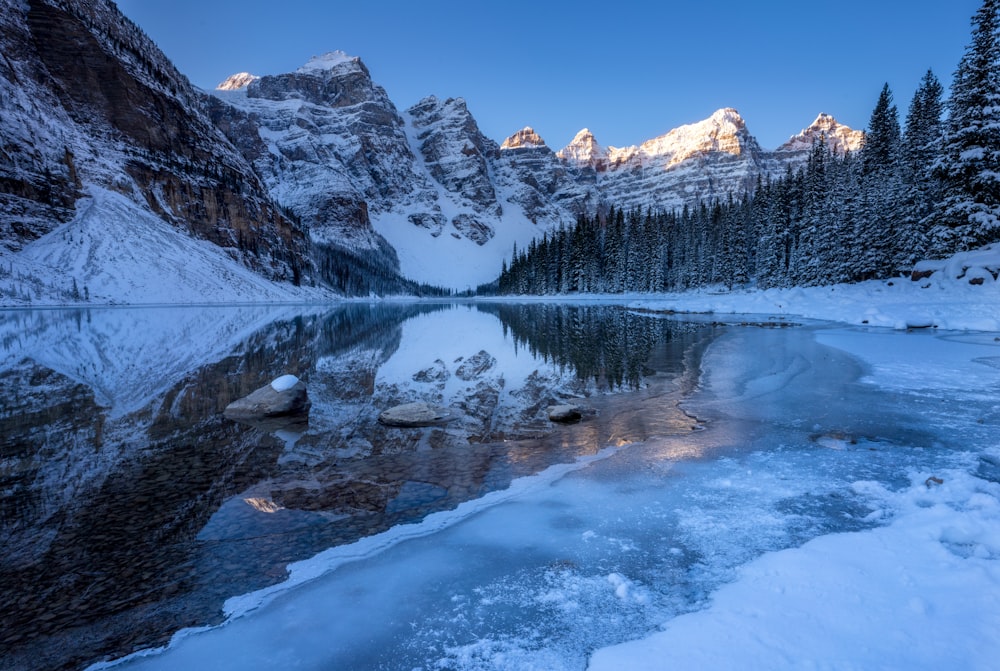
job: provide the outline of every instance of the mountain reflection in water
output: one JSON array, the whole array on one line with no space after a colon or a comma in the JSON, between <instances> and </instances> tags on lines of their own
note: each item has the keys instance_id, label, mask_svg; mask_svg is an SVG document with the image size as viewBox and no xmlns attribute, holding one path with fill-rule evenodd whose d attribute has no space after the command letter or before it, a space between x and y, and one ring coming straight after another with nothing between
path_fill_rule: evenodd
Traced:
<instances>
[{"instance_id":1,"label":"mountain reflection in water","mask_svg":"<svg viewBox=\"0 0 1000 671\"><path fill-rule=\"evenodd\" d=\"M700 353L713 333L712 327L651 318L608 306L412 304L352 304L332 310L293 307L167 308L0 312L0 539L6 554L0 569L0 658L5 669L70 668L164 643L180 628L219 622L224 599L282 581L287 564L507 486L512 479L615 445L693 429L693 421L675 407L680 395L695 384ZM262 427L231 422L221 415L226 405L287 372L307 382L312 407L306 423ZM419 400L456 409L461 419L444 426L416 429L389 428L376 422L378 413L391 405ZM579 398L596 413L572 426L554 426L547 420L547 405Z\"/></svg>"}]
</instances>

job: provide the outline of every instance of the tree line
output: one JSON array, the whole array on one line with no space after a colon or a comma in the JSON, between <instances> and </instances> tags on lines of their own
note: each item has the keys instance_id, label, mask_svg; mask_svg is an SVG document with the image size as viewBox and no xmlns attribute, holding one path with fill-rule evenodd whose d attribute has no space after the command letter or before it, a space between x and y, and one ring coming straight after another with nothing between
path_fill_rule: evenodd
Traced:
<instances>
[{"instance_id":1,"label":"tree line","mask_svg":"<svg viewBox=\"0 0 1000 671\"><path fill-rule=\"evenodd\" d=\"M496 281L479 288L479 293L519 294L594 293L679 291L713 285L771 287L810 286L892 277L921 259L946 256L1000 240L1000 0L986 0L973 18L972 40L957 68L947 102L942 85L931 70L926 73L911 101L903 127L889 85L883 87L871 116L861 151L835 155L822 136L814 142L804 166L777 179L762 179L741 197L701 204L670 212L611 208L607 213L580 216L574 226L561 228L516 250Z\"/></svg>"}]
</instances>

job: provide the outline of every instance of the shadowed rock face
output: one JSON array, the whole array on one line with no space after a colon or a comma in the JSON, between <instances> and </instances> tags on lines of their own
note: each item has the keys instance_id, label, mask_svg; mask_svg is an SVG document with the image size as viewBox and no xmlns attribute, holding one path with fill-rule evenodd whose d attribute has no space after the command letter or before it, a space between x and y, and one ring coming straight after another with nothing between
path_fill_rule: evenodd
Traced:
<instances>
[{"instance_id":1,"label":"shadowed rock face","mask_svg":"<svg viewBox=\"0 0 1000 671\"><path fill-rule=\"evenodd\" d=\"M176 226L232 250L247 265L270 277L290 279L307 267L303 232L276 209L249 163L217 130L203 110L204 99L141 32L106 0L55 2L32 0L26 2L0 1L0 41L6 58L0 70L0 88L18 89L38 110L25 109L14 96L1 96L7 105L3 112L4 153L0 153L0 192L17 206L0 212L0 231L9 247L46 232L40 215L49 212L59 222L72 217L72 204L89 183L123 192ZM31 162L18 161L17 153L34 154ZM38 157L34 138L40 139L45 151Z\"/></svg>"}]
</instances>

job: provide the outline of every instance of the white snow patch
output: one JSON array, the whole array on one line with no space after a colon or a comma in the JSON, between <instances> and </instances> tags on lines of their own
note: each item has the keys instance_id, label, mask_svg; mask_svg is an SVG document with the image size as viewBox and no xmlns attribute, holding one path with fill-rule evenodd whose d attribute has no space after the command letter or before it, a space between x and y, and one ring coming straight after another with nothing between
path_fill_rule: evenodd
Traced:
<instances>
[{"instance_id":1,"label":"white snow patch","mask_svg":"<svg viewBox=\"0 0 1000 671\"><path fill-rule=\"evenodd\" d=\"M892 524L869 531L822 536L798 548L769 553L742 568L736 581L716 591L708 608L669 620L662 631L644 639L598 650L591 658L589 671L663 669L668 659L671 668L768 670L812 668L940 668L991 669L1000 657L1000 638L995 637L1000 617L1000 486L957 470L938 474L944 484L927 486L928 473L913 473L912 486L899 494L879 489L887 505L897 509Z\"/></svg>"},{"instance_id":2,"label":"white snow patch","mask_svg":"<svg viewBox=\"0 0 1000 671\"><path fill-rule=\"evenodd\" d=\"M274 379L270 384L273 390L280 393L281 392L286 391L298 384L299 380L295 375L287 374Z\"/></svg>"},{"instance_id":3,"label":"white snow patch","mask_svg":"<svg viewBox=\"0 0 1000 671\"><path fill-rule=\"evenodd\" d=\"M959 254L944 260L920 262L915 269L934 272L931 277L913 281L908 277L815 287L765 290L739 289L728 291L717 286L683 293L671 293L634 297L633 306L682 312L765 315L777 320L793 317L838 321L849 324L887 327L896 329L931 328L954 330L1000 331L1000 283L993 281L991 271L1000 272L1000 243L982 249ZM972 285L968 280L984 273L969 274L969 268L985 269L990 281Z\"/></svg>"}]
</instances>

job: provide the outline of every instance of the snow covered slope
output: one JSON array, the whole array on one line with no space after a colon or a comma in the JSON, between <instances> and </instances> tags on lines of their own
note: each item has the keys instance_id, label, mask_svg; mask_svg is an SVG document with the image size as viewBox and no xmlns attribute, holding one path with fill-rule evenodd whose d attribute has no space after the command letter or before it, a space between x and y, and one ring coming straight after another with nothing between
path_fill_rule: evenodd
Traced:
<instances>
[{"instance_id":1,"label":"snow covered slope","mask_svg":"<svg viewBox=\"0 0 1000 671\"><path fill-rule=\"evenodd\" d=\"M91 185L86 196L77 202L73 219L38 239L25 245L19 253L0 251L0 301L9 305L37 305L79 302L140 304L160 304L300 301L321 298L320 291L272 281L238 262L238 249L223 250L209 242L197 239L174 227L124 195Z\"/></svg>"}]
</instances>

